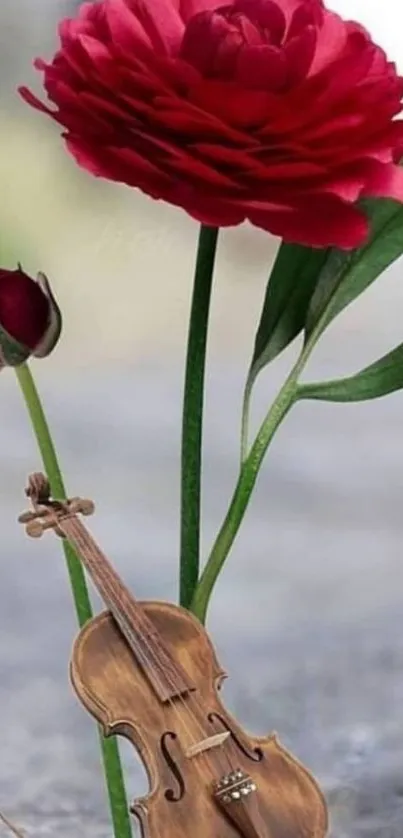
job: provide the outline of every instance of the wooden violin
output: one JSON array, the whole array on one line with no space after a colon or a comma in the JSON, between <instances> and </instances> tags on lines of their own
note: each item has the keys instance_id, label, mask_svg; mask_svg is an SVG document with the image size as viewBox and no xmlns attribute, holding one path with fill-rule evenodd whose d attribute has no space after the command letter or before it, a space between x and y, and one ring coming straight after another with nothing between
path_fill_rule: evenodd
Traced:
<instances>
[{"instance_id":1,"label":"wooden violin","mask_svg":"<svg viewBox=\"0 0 403 838\"><path fill-rule=\"evenodd\" d=\"M105 735L120 734L133 743L147 771L150 787L148 795L136 800L130 809L139 820L143 838L311 838L324 838L328 824L325 800L314 778L280 743L275 735L260 739L247 735L225 709L217 694L225 677L205 629L193 615L176 605L163 602L140 602L133 597L77 516L92 514L94 503L77 498L64 502L51 500L46 479L41 475L32 475L26 494L31 498L33 509L19 517L30 537L38 537L49 528L70 542L79 555L108 609L89 621L75 640L70 667L71 679L78 697L88 711L102 725Z\"/></svg>"}]
</instances>

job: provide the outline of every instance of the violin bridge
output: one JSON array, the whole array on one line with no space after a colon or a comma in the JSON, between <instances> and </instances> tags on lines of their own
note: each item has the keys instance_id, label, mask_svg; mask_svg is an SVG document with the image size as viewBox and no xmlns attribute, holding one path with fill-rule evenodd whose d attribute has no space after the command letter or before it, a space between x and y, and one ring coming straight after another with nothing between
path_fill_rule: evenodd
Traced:
<instances>
[{"instance_id":1,"label":"violin bridge","mask_svg":"<svg viewBox=\"0 0 403 838\"><path fill-rule=\"evenodd\" d=\"M185 755L187 758L191 758L197 755L213 748L217 747L221 745L227 740L230 735L230 732L225 732L214 735L192 745L185 751Z\"/></svg>"}]
</instances>

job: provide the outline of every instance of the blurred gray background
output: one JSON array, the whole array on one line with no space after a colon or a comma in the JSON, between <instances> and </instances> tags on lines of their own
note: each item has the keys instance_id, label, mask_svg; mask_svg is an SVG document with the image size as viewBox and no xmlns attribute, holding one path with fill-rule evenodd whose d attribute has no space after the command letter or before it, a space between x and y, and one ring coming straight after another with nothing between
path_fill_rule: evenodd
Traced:
<instances>
[{"instance_id":1,"label":"blurred gray background","mask_svg":"<svg viewBox=\"0 0 403 838\"><path fill-rule=\"evenodd\" d=\"M403 431L403 393L359 407L302 404L291 414L273 444L244 525L214 595L208 623L222 662L231 675L225 690L229 706L252 732L277 731L285 744L316 773L328 797L334 838L400 838L403 827ZM0 8L0 240L2 265L13 267L19 259L28 272L46 271L65 314L64 338L49 361L33 364L71 492L95 497L99 509L92 528L128 584L142 597L177 599L180 416L185 344L197 225L183 214L118 185L96 181L77 169L65 153L54 126L19 102L16 84L33 82L31 58L52 53L57 19L74 8L67 0L2 0ZM26 475L41 466L12 371L1 375L0 506L0 809L34 838L46 836L108 838L112 835L105 799L94 724L80 706L68 683L68 660L76 627L67 578L58 543L51 536L38 543L28 542L15 520L23 507ZM236 477L242 388L266 280L278 242L246 226L222 233L213 304L207 385L203 514L203 552L205 556L224 515ZM402 264L397 264L330 328L306 372L308 378L347 374L374 360L403 339ZM254 402L254 422L259 421L297 351L293 347L261 377ZM130 747L123 747L130 798L146 791L145 777ZM397 14L395 0L385 1L377 15L384 34L388 10ZM356 1L356 14L366 10Z\"/></svg>"}]
</instances>

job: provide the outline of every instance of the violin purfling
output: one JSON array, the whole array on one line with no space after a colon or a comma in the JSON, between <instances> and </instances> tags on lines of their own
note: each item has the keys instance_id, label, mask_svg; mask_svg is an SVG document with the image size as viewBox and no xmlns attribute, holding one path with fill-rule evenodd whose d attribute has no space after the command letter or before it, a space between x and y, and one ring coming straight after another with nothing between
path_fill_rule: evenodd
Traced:
<instances>
[{"instance_id":1,"label":"violin purfling","mask_svg":"<svg viewBox=\"0 0 403 838\"><path fill-rule=\"evenodd\" d=\"M74 498L68 501L51 500L47 481L41 474L31 475L27 492L33 508L19 517L29 536L38 537L50 528L73 545L108 609L90 620L79 633L73 647L70 669L72 684L81 703L101 725L106 735L120 734L132 742L147 772L150 789L147 795L136 800L130 809L140 822L142 838L324 838L328 827L327 807L320 788L308 770L282 746L276 735L258 737L247 735L224 707L218 692L226 675L220 666L208 635L198 620L183 608L170 603L138 601L125 586L78 516L93 514L93 502Z\"/></svg>"}]
</instances>

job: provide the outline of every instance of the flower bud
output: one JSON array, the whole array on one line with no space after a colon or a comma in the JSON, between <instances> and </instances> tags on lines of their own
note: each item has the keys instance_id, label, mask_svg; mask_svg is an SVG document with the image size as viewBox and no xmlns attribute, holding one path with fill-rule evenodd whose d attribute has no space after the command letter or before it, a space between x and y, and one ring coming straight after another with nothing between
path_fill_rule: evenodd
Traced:
<instances>
[{"instance_id":1,"label":"flower bud","mask_svg":"<svg viewBox=\"0 0 403 838\"><path fill-rule=\"evenodd\" d=\"M31 355L39 358L47 356L55 346L60 336L62 325L61 313L50 288L49 282L44 274L39 273L36 280L29 277L19 265L17 270L0 269L0 367L21 365Z\"/></svg>"}]
</instances>

